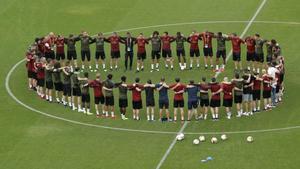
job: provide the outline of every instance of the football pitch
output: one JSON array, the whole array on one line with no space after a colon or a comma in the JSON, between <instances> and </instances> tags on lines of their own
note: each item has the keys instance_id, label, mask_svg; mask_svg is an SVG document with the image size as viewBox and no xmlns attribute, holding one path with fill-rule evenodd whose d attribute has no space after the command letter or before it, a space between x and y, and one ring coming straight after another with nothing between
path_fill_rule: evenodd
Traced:
<instances>
[{"instance_id":1,"label":"football pitch","mask_svg":"<svg viewBox=\"0 0 300 169\"><path fill-rule=\"evenodd\" d=\"M1 0L0 17L0 66L0 88L0 169L193 169L198 168L251 169L255 168L274 169L300 169L300 121L299 88L300 84L298 63L300 63L299 53L300 25L300 2L295 0L247 0L188 0L184 1L176 0L129 0L125 1L117 0L63 0L45 0L41 1L25 0ZM265 39L276 39L280 45L285 59L285 92L282 103L272 111L262 112L249 117L226 119L225 110L221 108L221 118L216 123L210 120L172 123L152 122L146 122L146 109L144 104L141 113L141 121L132 121L131 91L129 95L129 106L126 113L130 120L125 121L121 120L118 105L115 106L117 116L115 120L87 116L55 103L49 103L41 99L27 87L27 75L24 58L26 50L36 37L44 36L51 31L66 36L71 33L78 34L83 30L87 31L92 35L102 32L107 36L116 31L124 37L129 30L135 37L142 32L147 37L151 35L154 30L161 32L167 31L174 36L178 30L188 37L192 30L231 33L235 32L241 36L253 35L258 32ZM192 79L198 82L204 75L208 78L215 76L215 71L203 69L203 53L201 49L200 64L200 69L180 71L174 50L175 67L173 71L162 68L159 72L150 73L151 44L147 46L147 57L144 71L139 73L132 71L124 72L124 45L121 45L121 54L120 67L119 71L105 72L100 71L102 78L111 72L114 76L114 81L119 81L121 76L126 75L129 84L138 76L143 84L149 79L158 83L161 77L165 77L168 84L174 82L175 77L180 77L182 82L187 83ZM223 77L233 78L234 68L231 56L226 66L226 70L218 75L218 81L222 81ZM197 145L192 144L193 140L204 134L206 141ZM178 132L185 132L185 140L178 142L175 138ZM173 111L173 93L169 92L171 115ZM219 139L218 144L211 144L209 139L214 136ZM254 143L247 143L245 138L250 135L254 137ZM242 51L242 60L245 64L246 50L244 45ZM220 135L224 133L229 138L225 141L220 141ZM213 160L204 163L200 160L213 156ZM107 65L110 45L106 43ZM231 50L231 44L227 42L227 52ZM91 49L94 62L94 43ZM156 107L154 116L158 117L158 108ZM118 92L115 88L115 99L118 99ZM216 41L213 40L213 48L216 49ZM136 48L133 62L136 64ZM78 42L77 49L79 54L80 45ZM185 43L186 51L190 47ZM202 41L198 47L202 48ZM145 98L144 91L141 98ZM156 100L159 95L156 91ZM95 113L94 107L90 110ZM175 49L174 43L171 49ZM96 74L92 73L93 79ZM237 114L234 108L233 113Z\"/></svg>"}]
</instances>

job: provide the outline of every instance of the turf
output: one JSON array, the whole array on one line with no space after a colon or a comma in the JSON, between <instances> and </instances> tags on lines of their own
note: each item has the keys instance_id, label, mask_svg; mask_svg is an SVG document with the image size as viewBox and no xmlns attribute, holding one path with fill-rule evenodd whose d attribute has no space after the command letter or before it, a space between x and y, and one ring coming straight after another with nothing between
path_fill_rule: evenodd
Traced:
<instances>
[{"instance_id":1,"label":"turf","mask_svg":"<svg viewBox=\"0 0 300 169\"><path fill-rule=\"evenodd\" d=\"M138 0L121 1L115 0L106 1L102 0L70 1L46 0L42 1L20 0L2 0L0 12L0 55L2 59L0 65L0 78L3 83L0 84L0 134L0 168L6 169L37 168L49 169L58 168L106 168L143 168L147 169L155 168L174 138L174 134L155 134L119 131L73 124L43 116L27 109L15 102L7 93L4 82L7 74L13 65L24 58L24 52L29 44L33 41L34 37L43 35L51 31L66 35L70 33L78 33L82 30L86 30L91 34L115 31L139 27L172 23L212 21L246 21L250 19L261 2L260 0L247 1L233 0L222 0L214 1L192 0L185 1L157 0L150 1ZM161 168L254 168L299 168L300 164L298 158L300 137L298 128L293 130L251 134L256 140L251 144L245 143L245 137L249 134L228 134L229 140L215 145L206 142L198 146L192 146L192 139L200 135L186 135L186 139L182 142L177 142ZM189 133L238 131L268 129L300 125L298 98L300 81L298 78L299 66L295 63L300 62L298 55L298 50L300 34L299 24L271 24L254 22L246 34L252 34L258 32L264 37L277 39L283 49L283 53L286 58L286 91L283 103L275 110L258 114L250 118L225 120L222 113L222 120L216 123L210 121L189 123L184 131ZM75 113L58 105L45 103L28 90L24 62L12 74L9 85L14 95L21 101L34 108L49 114L68 119L90 124L142 130L165 131L177 132L182 126L178 123L149 123L145 121L145 111L142 112L142 121L138 122L130 120L126 121L105 119L101 120ZM294 0L281 1L277 0L268 0L256 19L258 21L277 21L300 22L298 1ZM171 34L181 31L186 35L194 29L201 31L205 30L242 33L247 23L216 23L204 24L191 24L139 29L130 31L135 35L141 32L148 36L154 30L163 31L167 30ZM140 77L143 83L150 78L154 81L158 81L164 75L170 84L177 75L185 82L191 79L198 80L203 76L210 77L214 73L204 69L180 72L177 69L173 71L165 70L151 74L148 66L144 72L137 74L133 72L126 73L130 82L136 77ZM232 77L232 62L229 62L226 71L219 76L218 80L225 76ZM124 74L122 70L113 72L116 82ZM200 160L208 156L213 156L215 160L201 164ZM131 105L128 109L128 116L131 117ZM170 93L170 99L174 94ZM119 34L125 35L124 31ZM228 52L230 47L228 42ZM107 75L101 72L103 76Z\"/></svg>"}]
</instances>

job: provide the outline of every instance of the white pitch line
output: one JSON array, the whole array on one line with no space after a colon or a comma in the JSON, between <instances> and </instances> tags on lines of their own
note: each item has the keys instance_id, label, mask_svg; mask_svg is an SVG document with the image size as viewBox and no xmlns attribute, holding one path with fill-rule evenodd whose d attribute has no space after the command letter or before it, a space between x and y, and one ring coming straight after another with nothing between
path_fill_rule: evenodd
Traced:
<instances>
[{"instance_id":1,"label":"white pitch line","mask_svg":"<svg viewBox=\"0 0 300 169\"><path fill-rule=\"evenodd\" d=\"M259 13L263 7L267 0L263 0L259 7L258 7L256 11L247 25L240 36L243 37L246 33ZM168 156L175 145L176 143L176 137L175 137L166 152L157 166L156 169L160 169L161 165L163 164L167 157ZM232 50L231 49L230 53L226 59L226 63L227 62L229 58L230 58L232 54ZM183 132L186 126L185 124L180 130L179 133ZM217 77L220 73L221 72L217 72L215 76Z\"/></svg>"},{"instance_id":2,"label":"white pitch line","mask_svg":"<svg viewBox=\"0 0 300 169\"><path fill-rule=\"evenodd\" d=\"M168 148L160 161L157 166L156 169L160 169L160 168L166 159L167 157L168 156L175 145L177 140L176 137L175 137ZM180 129L178 133L176 134L182 133L186 127L188 123L186 120L185 122L181 128Z\"/></svg>"}]
</instances>

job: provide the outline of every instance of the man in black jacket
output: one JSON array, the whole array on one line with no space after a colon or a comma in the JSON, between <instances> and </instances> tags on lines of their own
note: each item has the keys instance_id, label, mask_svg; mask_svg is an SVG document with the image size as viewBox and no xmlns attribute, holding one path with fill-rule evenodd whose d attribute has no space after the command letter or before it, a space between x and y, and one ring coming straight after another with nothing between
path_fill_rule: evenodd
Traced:
<instances>
[{"instance_id":1,"label":"man in black jacket","mask_svg":"<svg viewBox=\"0 0 300 169\"><path fill-rule=\"evenodd\" d=\"M130 32L127 32L126 37L121 37L121 39L125 45L125 71L127 71L128 67L128 58L129 60L129 70L132 70L133 58L133 47L135 43L136 39L137 38L132 37Z\"/></svg>"}]
</instances>

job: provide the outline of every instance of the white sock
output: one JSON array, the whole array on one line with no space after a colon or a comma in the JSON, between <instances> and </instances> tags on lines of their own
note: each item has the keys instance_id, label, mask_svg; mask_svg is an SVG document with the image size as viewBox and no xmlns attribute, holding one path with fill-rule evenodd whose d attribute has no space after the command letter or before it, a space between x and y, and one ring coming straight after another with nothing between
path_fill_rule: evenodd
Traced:
<instances>
[{"instance_id":1,"label":"white sock","mask_svg":"<svg viewBox=\"0 0 300 169\"><path fill-rule=\"evenodd\" d=\"M49 98L47 94L46 96L46 100L50 99Z\"/></svg>"},{"instance_id":2,"label":"white sock","mask_svg":"<svg viewBox=\"0 0 300 169\"><path fill-rule=\"evenodd\" d=\"M102 64L103 69L105 69L106 65L104 64Z\"/></svg>"},{"instance_id":3,"label":"white sock","mask_svg":"<svg viewBox=\"0 0 300 169\"><path fill-rule=\"evenodd\" d=\"M96 63L96 69L100 68L99 67L98 63L97 65Z\"/></svg>"},{"instance_id":4,"label":"white sock","mask_svg":"<svg viewBox=\"0 0 300 169\"><path fill-rule=\"evenodd\" d=\"M156 68L159 68L159 63L156 63Z\"/></svg>"},{"instance_id":5,"label":"white sock","mask_svg":"<svg viewBox=\"0 0 300 169\"><path fill-rule=\"evenodd\" d=\"M216 70L219 70L219 65L216 65Z\"/></svg>"},{"instance_id":6,"label":"white sock","mask_svg":"<svg viewBox=\"0 0 300 169\"><path fill-rule=\"evenodd\" d=\"M151 115L151 120L154 120L154 115Z\"/></svg>"},{"instance_id":7,"label":"white sock","mask_svg":"<svg viewBox=\"0 0 300 169\"><path fill-rule=\"evenodd\" d=\"M119 68L118 67L118 65L115 65L115 69Z\"/></svg>"},{"instance_id":8,"label":"white sock","mask_svg":"<svg viewBox=\"0 0 300 169\"><path fill-rule=\"evenodd\" d=\"M111 112L111 116L114 117L114 112Z\"/></svg>"},{"instance_id":9,"label":"white sock","mask_svg":"<svg viewBox=\"0 0 300 169\"><path fill-rule=\"evenodd\" d=\"M154 64L151 64L151 69L154 69Z\"/></svg>"},{"instance_id":10,"label":"white sock","mask_svg":"<svg viewBox=\"0 0 300 169\"><path fill-rule=\"evenodd\" d=\"M193 66L192 62L190 65L190 68L194 67Z\"/></svg>"},{"instance_id":11,"label":"white sock","mask_svg":"<svg viewBox=\"0 0 300 169\"><path fill-rule=\"evenodd\" d=\"M84 67L86 66L82 65L82 69L86 68Z\"/></svg>"},{"instance_id":12,"label":"white sock","mask_svg":"<svg viewBox=\"0 0 300 169\"><path fill-rule=\"evenodd\" d=\"M96 114L99 115L99 111L96 111Z\"/></svg>"},{"instance_id":13,"label":"white sock","mask_svg":"<svg viewBox=\"0 0 300 169\"><path fill-rule=\"evenodd\" d=\"M149 121L150 120L150 116L148 114L147 116L147 120Z\"/></svg>"}]
</instances>

